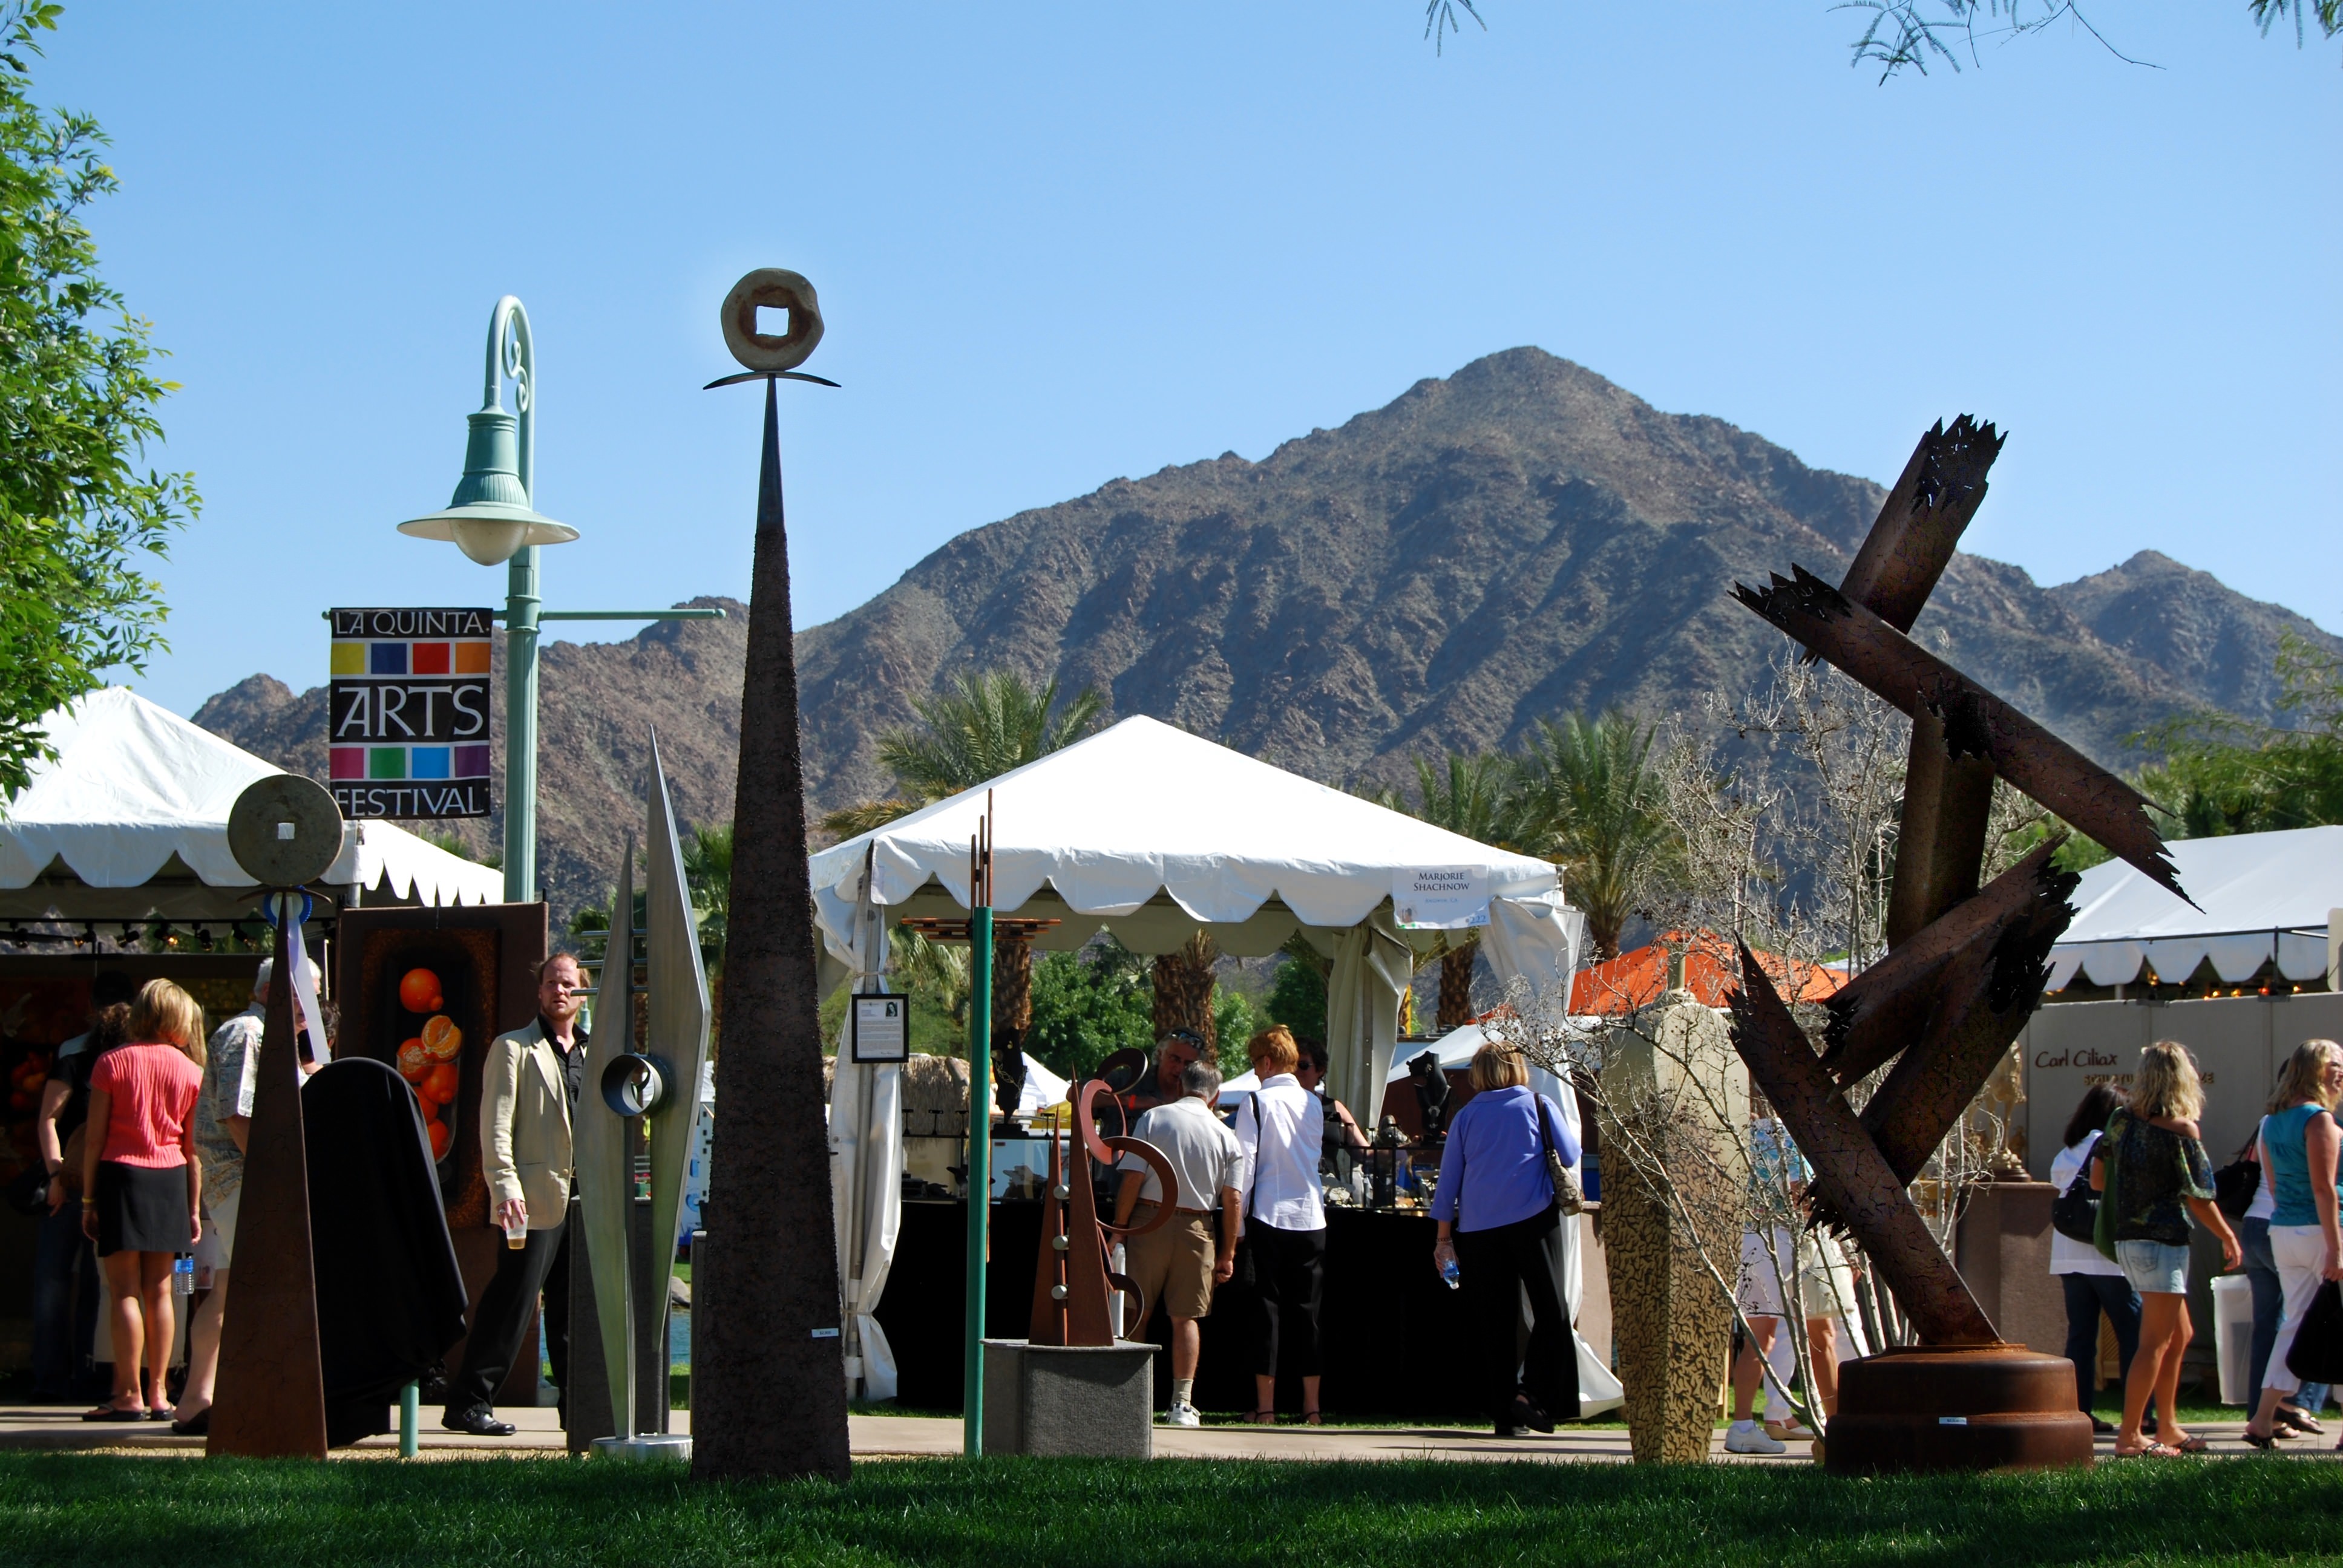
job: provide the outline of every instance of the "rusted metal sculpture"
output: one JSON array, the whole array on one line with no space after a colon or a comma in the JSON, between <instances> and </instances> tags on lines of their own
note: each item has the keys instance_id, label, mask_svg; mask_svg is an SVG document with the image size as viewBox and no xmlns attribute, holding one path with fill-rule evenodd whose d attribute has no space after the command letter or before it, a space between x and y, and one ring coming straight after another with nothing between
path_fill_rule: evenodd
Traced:
<instances>
[{"instance_id":1,"label":"rusted metal sculpture","mask_svg":"<svg viewBox=\"0 0 2343 1568\"><path fill-rule=\"evenodd\" d=\"M1180 1184L1167 1159L1153 1146L1133 1137L1099 1134L1096 1122L1100 1100L1114 1106L1111 1088L1102 1080L1091 1077L1071 1095L1073 1148L1065 1133L1051 1133L1049 1181L1038 1253L1029 1343L1051 1346L1111 1346L1117 1341L1110 1308L1112 1292L1122 1291L1142 1307L1135 1283L1108 1267L1111 1236L1131 1237L1151 1231L1170 1221L1176 1208ZM1142 1224L1124 1228L1101 1218L1091 1168L1092 1160L1111 1168L1119 1154L1131 1154L1149 1165L1162 1189L1153 1216Z\"/></svg>"},{"instance_id":2,"label":"rusted metal sculpture","mask_svg":"<svg viewBox=\"0 0 2343 1568\"><path fill-rule=\"evenodd\" d=\"M2089 1462L2091 1432L2054 1359L2005 1345L1904 1190L1966 1110L2039 1000L2050 948L2068 924L2075 878L2052 865L2061 834L1979 891L1993 783L2000 777L2176 894L2182 891L2142 796L1907 636L1980 502L2004 437L1966 416L1925 435L1838 588L1798 567L1764 589L1735 585L1735 598L1912 719L1913 731L1884 960L1832 999L1825 1054L1817 1056L1748 949L1741 948L1743 985L1733 1000L1735 1046L1812 1165L1815 1221L1852 1233L1909 1317L1927 1354L1891 1352L1844 1368L1840 1413L1831 1421L1825 1458L1832 1470ZM1845 1100L1845 1088L1894 1062L1859 1117Z\"/></svg>"},{"instance_id":3,"label":"rusted metal sculpture","mask_svg":"<svg viewBox=\"0 0 2343 1568\"><path fill-rule=\"evenodd\" d=\"M344 824L326 788L297 775L275 775L246 787L231 811L228 839L242 869L273 891L266 903L275 930L274 960L254 1074L255 1091L245 1162L243 1214L233 1280L235 1308L226 1315L206 1453L254 1457L327 1457L327 1442L295 1005L295 956L312 902L302 886L320 880L341 850Z\"/></svg>"}]
</instances>

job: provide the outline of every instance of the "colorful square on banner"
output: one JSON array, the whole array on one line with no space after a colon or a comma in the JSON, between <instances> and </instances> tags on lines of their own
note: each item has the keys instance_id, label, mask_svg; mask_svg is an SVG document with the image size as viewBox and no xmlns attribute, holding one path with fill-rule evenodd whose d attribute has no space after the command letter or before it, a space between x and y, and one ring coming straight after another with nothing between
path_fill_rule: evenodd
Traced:
<instances>
[{"instance_id":1,"label":"colorful square on banner","mask_svg":"<svg viewBox=\"0 0 2343 1568\"><path fill-rule=\"evenodd\" d=\"M446 779L450 778L450 747L417 746L408 750L408 776L417 779Z\"/></svg>"},{"instance_id":2,"label":"colorful square on banner","mask_svg":"<svg viewBox=\"0 0 2343 1568\"><path fill-rule=\"evenodd\" d=\"M369 645L370 660L367 673L374 676L392 676L408 674L409 644L403 642L378 642Z\"/></svg>"},{"instance_id":3,"label":"colorful square on banner","mask_svg":"<svg viewBox=\"0 0 2343 1568\"><path fill-rule=\"evenodd\" d=\"M363 747L335 747L330 749L330 778L336 780L364 779L367 772L367 751Z\"/></svg>"},{"instance_id":4,"label":"colorful square on banner","mask_svg":"<svg viewBox=\"0 0 2343 1568\"><path fill-rule=\"evenodd\" d=\"M417 675L446 675L450 673L450 644L443 642L417 642L411 645L410 671Z\"/></svg>"},{"instance_id":5,"label":"colorful square on banner","mask_svg":"<svg viewBox=\"0 0 2343 1568\"><path fill-rule=\"evenodd\" d=\"M485 675L491 671L491 644L486 639L456 642L453 646L454 673Z\"/></svg>"},{"instance_id":6,"label":"colorful square on banner","mask_svg":"<svg viewBox=\"0 0 2343 1568\"><path fill-rule=\"evenodd\" d=\"M337 640L332 644L330 671L333 677L359 676L367 673L367 646L364 642Z\"/></svg>"},{"instance_id":7,"label":"colorful square on banner","mask_svg":"<svg viewBox=\"0 0 2343 1568\"><path fill-rule=\"evenodd\" d=\"M369 749L367 776L373 779L403 779L407 777L408 749L404 747L379 747Z\"/></svg>"}]
</instances>

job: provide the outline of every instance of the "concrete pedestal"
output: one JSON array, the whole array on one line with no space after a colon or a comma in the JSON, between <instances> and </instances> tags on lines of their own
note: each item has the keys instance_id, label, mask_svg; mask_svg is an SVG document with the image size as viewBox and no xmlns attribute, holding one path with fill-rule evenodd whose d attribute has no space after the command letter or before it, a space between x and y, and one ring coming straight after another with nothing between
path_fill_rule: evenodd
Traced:
<instances>
[{"instance_id":1,"label":"concrete pedestal","mask_svg":"<svg viewBox=\"0 0 2343 1568\"><path fill-rule=\"evenodd\" d=\"M2066 1325L2062 1285L2048 1269L2051 1241L2050 1210L2057 1191L2046 1182L1996 1181L1972 1188L1956 1230L1954 1261L1966 1283L2004 1341L2047 1354L2063 1354Z\"/></svg>"},{"instance_id":2,"label":"concrete pedestal","mask_svg":"<svg viewBox=\"0 0 2343 1568\"><path fill-rule=\"evenodd\" d=\"M1151 1456L1153 1345L1126 1342L1101 1347L1035 1346L1024 1340L985 1340L983 1448L987 1454L1069 1455L1144 1459Z\"/></svg>"}]
</instances>

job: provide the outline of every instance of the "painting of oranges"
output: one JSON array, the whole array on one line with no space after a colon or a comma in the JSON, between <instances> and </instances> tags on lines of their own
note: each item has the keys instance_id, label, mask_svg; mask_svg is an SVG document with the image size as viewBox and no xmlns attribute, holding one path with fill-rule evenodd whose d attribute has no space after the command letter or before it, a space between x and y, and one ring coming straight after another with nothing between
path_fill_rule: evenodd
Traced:
<instances>
[{"instance_id":1,"label":"painting of oranges","mask_svg":"<svg viewBox=\"0 0 2343 1568\"><path fill-rule=\"evenodd\" d=\"M429 967L407 969L398 980L397 994L407 1034L397 1051L396 1065L417 1096L436 1160L445 1160L454 1142L449 1119L461 1092L460 1057L464 1041L463 1031L446 1012L446 989L438 973Z\"/></svg>"}]
</instances>

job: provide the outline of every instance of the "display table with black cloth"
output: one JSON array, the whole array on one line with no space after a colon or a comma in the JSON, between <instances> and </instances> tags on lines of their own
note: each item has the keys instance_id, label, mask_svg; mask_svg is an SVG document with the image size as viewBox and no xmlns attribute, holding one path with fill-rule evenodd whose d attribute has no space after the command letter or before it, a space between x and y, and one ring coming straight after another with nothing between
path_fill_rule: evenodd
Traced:
<instances>
[{"instance_id":1,"label":"display table with black cloth","mask_svg":"<svg viewBox=\"0 0 2343 1568\"><path fill-rule=\"evenodd\" d=\"M1478 1421L1482 1416L1470 1353L1472 1328L1460 1294L1443 1284L1430 1262L1437 1225L1422 1212L1331 1209L1322 1321L1322 1407L1332 1414L1412 1421ZM876 1315L896 1353L900 1404L916 1409L957 1410L961 1402L966 1210L957 1200L904 1201L896 1259ZM1021 1336L1030 1316L1042 1207L1038 1202L1006 1201L991 1211L986 1328L993 1336ZM1202 1410L1236 1413L1255 1408L1251 1361L1252 1302L1241 1287L1224 1285L1216 1290L1212 1312L1203 1322L1195 1402ZM1300 1410L1299 1379L1288 1368L1280 1380L1278 1407L1290 1412ZM1159 1312L1140 1338L1168 1347L1170 1322ZM1169 1402L1169 1353L1156 1357L1158 1409Z\"/></svg>"}]
</instances>

